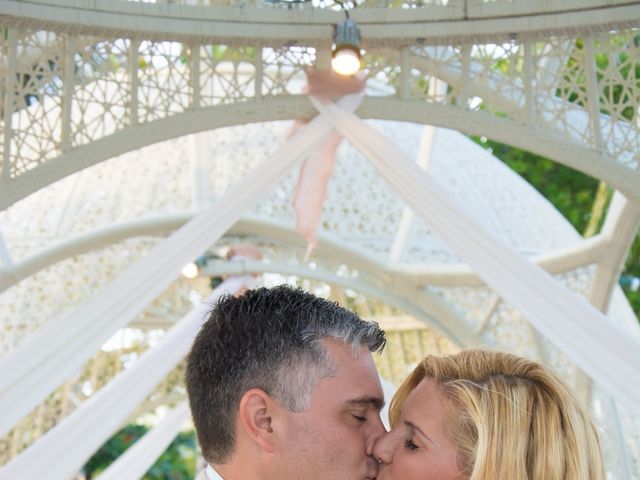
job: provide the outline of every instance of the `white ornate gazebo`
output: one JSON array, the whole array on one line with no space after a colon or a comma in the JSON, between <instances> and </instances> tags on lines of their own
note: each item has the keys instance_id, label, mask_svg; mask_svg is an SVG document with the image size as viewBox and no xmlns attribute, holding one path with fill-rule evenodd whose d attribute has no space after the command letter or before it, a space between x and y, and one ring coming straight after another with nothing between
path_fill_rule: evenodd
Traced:
<instances>
[{"instance_id":1,"label":"white ornate gazebo","mask_svg":"<svg viewBox=\"0 0 640 480\"><path fill-rule=\"evenodd\" d=\"M367 85L363 95L324 106L303 93L306 68L329 69L333 28L344 16L335 3L254 0L208 1L6 0L0 4L1 173L0 178L0 452L0 478L70 478L105 440L126 422L152 411L164 418L129 457L124 456L103 478L139 478L187 419L180 363L200 320L193 304L208 291L207 277L223 277L230 291L245 281L295 281L344 302L388 328L390 344L378 364L390 390L423 354L481 345L508 350L545 362L561 374L594 415L602 438L609 479L640 479L640 325L616 282L640 223L640 77L640 3L632 1L576 0L494 0L365 1L349 12L361 29ZM539 193L466 135L478 135L540 154L607 183L616 190L601 232L584 240ZM306 261L304 240L295 232L291 199L299 163L333 127L348 140L340 148L324 207L316 251ZM226 260L225 253L240 242L258 248L262 259ZM315 118L293 140L284 140L292 119ZM180 277L181 266L200 257L200 280Z\"/></svg>"}]
</instances>

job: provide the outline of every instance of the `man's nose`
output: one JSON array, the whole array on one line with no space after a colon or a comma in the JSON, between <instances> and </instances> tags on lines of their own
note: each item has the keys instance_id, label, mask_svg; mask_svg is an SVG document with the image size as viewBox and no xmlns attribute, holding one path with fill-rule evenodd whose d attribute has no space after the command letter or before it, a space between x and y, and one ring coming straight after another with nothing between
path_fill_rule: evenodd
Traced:
<instances>
[{"instance_id":1,"label":"man's nose","mask_svg":"<svg viewBox=\"0 0 640 480\"><path fill-rule=\"evenodd\" d=\"M375 443L383 436L386 432L385 428L379 416L371 423L370 429L367 434L366 443L366 452L369 456L373 455L373 451Z\"/></svg>"}]
</instances>

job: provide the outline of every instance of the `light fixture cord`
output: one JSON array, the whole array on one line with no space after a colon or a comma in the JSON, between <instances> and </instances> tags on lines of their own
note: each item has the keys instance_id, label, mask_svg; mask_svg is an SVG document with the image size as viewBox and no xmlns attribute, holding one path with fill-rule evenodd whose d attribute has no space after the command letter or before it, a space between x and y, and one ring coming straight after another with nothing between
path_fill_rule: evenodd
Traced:
<instances>
[{"instance_id":1,"label":"light fixture cord","mask_svg":"<svg viewBox=\"0 0 640 480\"><path fill-rule=\"evenodd\" d=\"M347 19L350 19L349 11L346 5L346 3L341 0L333 0L335 4L339 5L343 10L345 14ZM354 7L353 8L357 7L357 3L355 2L353 2Z\"/></svg>"}]
</instances>

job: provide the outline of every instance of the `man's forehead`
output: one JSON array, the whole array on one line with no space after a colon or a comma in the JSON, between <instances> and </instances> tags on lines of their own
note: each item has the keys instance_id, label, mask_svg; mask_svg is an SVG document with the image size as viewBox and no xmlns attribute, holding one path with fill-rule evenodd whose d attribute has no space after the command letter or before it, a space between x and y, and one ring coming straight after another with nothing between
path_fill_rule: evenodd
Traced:
<instances>
[{"instance_id":1,"label":"man's forehead","mask_svg":"<svg viewBox=\"0 0 640 480\"><path fill-rule=\"evenodd\" d=\"M372 405L375 409L384 405L384 396L375 364L371 353L365 345L355 352L352 345L335 339L322 339L323 345L335 363L336 373L327 379L324 387L331 390L330 394L341 404L354 406L358 405L367 407Z\"/></svg>"},{"instance_id":2,"label":"man's forehead","mask_svg":"<svg viewBox=\"0 0 640 480\"><path fill-rule=\"evenodd\" d=\"M366 346L354 346L338 340L326 339L322 339L323 346L328 353L335 364L336 368L336 376L357 376L355 377L366 376L373 377L377 380L379 379L373 358L371 353Z\"/></svg>"}]
</instances>

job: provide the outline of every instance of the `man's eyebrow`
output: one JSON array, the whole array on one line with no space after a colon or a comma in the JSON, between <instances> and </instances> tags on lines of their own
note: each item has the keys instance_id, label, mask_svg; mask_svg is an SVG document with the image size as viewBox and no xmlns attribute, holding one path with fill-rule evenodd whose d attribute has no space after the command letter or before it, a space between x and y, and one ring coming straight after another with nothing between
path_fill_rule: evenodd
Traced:
<instances>
[{"instance_id":1,"label":"man's eyebrow","mask_svg":"<svg viewBox=\"0 0 640 480\"><path fill-rule=\"evenodd\" d=\"M413 423L409 421L405 420L404 423L405 425L421 434L424 438L425 438L435 447L439 450L439 448L437 444L423 431L416 425Z\"/></svg>"},{"instance_id":2,"label":"man's eyebrow","mask_svg":"<svg viewBox=\"0 0 640 480\"><path fill-rule=\"evenodd\" d=\"M373 405L376 409L381 410L385 403L383 399L379 397L371 396L366 396L348 400L344 403L350 406L362 406Z\"/></svg>"}]
</instances>

